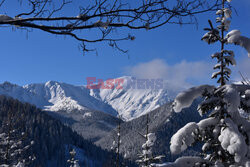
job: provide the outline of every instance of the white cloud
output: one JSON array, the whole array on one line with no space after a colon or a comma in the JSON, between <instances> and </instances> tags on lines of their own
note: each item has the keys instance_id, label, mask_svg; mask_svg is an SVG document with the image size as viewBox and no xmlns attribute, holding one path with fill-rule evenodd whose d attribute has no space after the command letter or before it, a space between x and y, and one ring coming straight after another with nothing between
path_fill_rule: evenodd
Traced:
<instances>
[{"instance_id":1,"label":"white cloud","mask_svg":"<svg viewBox=\"0 0 250 167\"><path fill-rule=\"evenodd\" d=\"M143 63L138 64L134 66L126 68L126 74L131 75L138 78L148 79L157 78L161 78L167 81L168 85L168 87L175 88L185 88L189 87L193 85L205 84L212 81L210 81L210 77L212 72L212 64L211 64L204 62L192 62L182 61L179 63L173 65L169 65L168 63L161 59L156 59L149 62Z\"/></svg>"},{"instance_id":2,"label":"white cloud","mask_svg":"<svg viewBox=\"0 0 250 167\"><path fill-rule=\"evenodd\" d=\"M242 79L239 73L240 71L244 77L248 79L250 79L250 58L248 58L248 57L244 55L244 58L243 58L239 60L238 61L236 66L234 70L233 71L233 75L232 79L236 81L241 81Z\"/></svg>"},{"instance_id":3,"label":"white cloud","mask_svg":"<svg viewBox=\"0 0 250 167\"><path fill-rule=\"evenodd\" d=\"M168 66L164 61L159 59L156 59L149 62L144 63L140 63L135 66L131 67L127 67L126 69L126 73L128 73L130 75L140 78L145 78L143 79L150 78L162 78L168 75Z\"/></svg>"}]
</instances>

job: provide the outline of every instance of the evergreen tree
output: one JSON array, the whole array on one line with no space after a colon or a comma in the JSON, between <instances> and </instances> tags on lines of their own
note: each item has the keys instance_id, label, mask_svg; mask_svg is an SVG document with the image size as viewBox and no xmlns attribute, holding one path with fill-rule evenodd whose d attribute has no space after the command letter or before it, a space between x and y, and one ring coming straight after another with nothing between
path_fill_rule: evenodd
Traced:
<instances>
[{"instance_id":1,"label":"evergreen tree","mask_svg":"<svg viewBox=\"0 0 250 167\"><path fill-rule=\"evenodd\" d=\"M153 167L154 165L154 163L159 162L160 159L164 157L165 156L154 156L152 152L152 147L153 147L156 140L156 136L155 133L149 133L149 116L147 113L146 118L146 135L141 135L146 141L142 146L142 152L143 153L139 154L139 160L138 158L137 163L142 167Z\"/></svg>"},{"instance_id":2,"label":"evergreen tree","mask_svg":"<svg viewBox=\"0 0 250 167\"><path fill-rule=\"evenodd\" d=\"M0 131L0 163L2 163L8 166L27 166L31 164L34 159L36 158L29 153L31 147L34 143L34 141L27 140L27 133L23 131L23 127L18 124L18 120L14 120L14 115L15 109L9 109L7 113L8 117L8 119L7 120L3 120ZM19 116L22 117L22 115Z\"/></svg>"},{"instance_id":3,"label":"evergreen tree","mask_svg":"<svg viewBox=\"0 0 250 167\"><path fill-rule=\"evenodd\" d=\"M112 145L111 150L115 151L116 155L116 157L114 161L114 163L115 167L119 167L120 165L120 153L121 137L121 121L119 121L117 128L117 139L113 141L113 147ZM119 118L121 118L120 115Z\"/></svg>"},{"instance_id":4,"label":"evergreen tree","mask_svg":"<svg viewBox=\"0 0 250 167\"><path fill-rule=\"evenodd\" d=\"M78 160L75 159L76 152L73 148L69 153L70 153L70 157L72 157L67 161L70 165L70 167L80 167L78 163Z\"/></svg>"},{"instance_id":5,"label":"evergreen tree","mask_svg":"<svg viewBox=\"0 0 250 167\"><path fill-rule=\"evenodd\" d=\"M196 157L192 156L178 158L174 163L170 163L163 165L166 167L174 166L197 167L203 166L230 167L242 166L246 167L250 166L250 123L244 115L250 112L250 86L246 84L227 84L231 73L229 65L236 65L236 62L234 58L234 52L230 50L226 50L225 46L232 43L243 47L250 53L250 39L241 35L239 30L233 30L225 35L225 32L229 30L231 14L232 13L230 4L231 0L222 0L222 7L216 13L217 16L216 21L220 24L216 27L213 26L212 21L209 20L210 27L204 29L208 32L201 38L209 44L219 42L221 46L221 51L214 54L211 57L217 59L217 64L213 68L219 70L212 74L212 78L218 78L217 82L221 85L217 87L210 85L202 85L188 90L179 94L174 101L174 111L179 112L184 108L188 107L192 104L193 100L200 96L204 99L198 107L198 112L206 118L197 123L193 122L189 123L179 130L171 139L170 151L174 154L178 154L197 142L203 143L201 155Z\"/></svg>"}]
</instances>

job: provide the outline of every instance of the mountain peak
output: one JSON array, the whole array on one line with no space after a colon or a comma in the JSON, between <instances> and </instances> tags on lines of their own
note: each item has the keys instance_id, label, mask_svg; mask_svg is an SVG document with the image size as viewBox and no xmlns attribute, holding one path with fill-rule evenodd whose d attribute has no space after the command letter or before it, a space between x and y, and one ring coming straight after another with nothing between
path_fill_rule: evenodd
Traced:
<instances>
[{"instance_id":1,"label":"mountain peak","mask_svg":"<svg viewBox=\"0 0 250 167\"><path fill-rule=\"evenodd\" d=\"M5 81L4 83L0 84L0 88L1 88L7 91L10 90L11 90L16 87L18 87L18 85L10 83L11 82Z\"/></svg>"},{"instance_id":2,"label":"mountain peak","mask_svg":"<svg viewBox=\"0 0 250 167\"><path fill-rule=\"evenodd\" d=\"M0 85L7 86L11 86L9 87L18 86L15 84L13 84L7 81L6 81Z\"/></svg>"},{"instance_id":3,"label":"mountain peak","mask_svg":"<svg viewBox=\"0 0 250 167\"><path fill-rule=\"evenodd\" d=\"M56 85L61 84L59 82L51 80L47 81L45 84L45 86L49 86L49 87L53 85Z\"/></svg>"},{"instance_id":4,"label":"mountain peak","mask_svg":"<svg viewBox=\"0 0 250 167\"><path fill-rule=\"evenodd\" d=\"M162 80L162 87L157 88L155 84L158 84L156 80L138 79L136 77L128 76L125 76L114 79L112 82L116 86L112 89L105 88L95 89L90 89L89 91L91 96L95 97L95 98L111 105L119 114L125 121L131 120L145 114L170 101L175 94L171 89L171 91L165 88ZM119 86L120 89L117 88L118 86L116 81L120 79L124 80ZM147 83L152 84L149 86L147 86ZM104 85L108 84L105 81Z\"/></svg>"},{"instance_id":5,"label":"mountain peak","mask_svg":"<svg viewBox=\"0 0 250 167\"><path fill-rule=\"evenodd\" d=\"M130 120L141 116L145 114L170 101L175 93L172 93L173 90L169 90L165 88L161 89L153 89L146 87L143 90L137 87L125 87L130 82L137 82L137 78L129 76L125 76L118 78L114 79L114 83L112 84L117 84L115 80L120 79L124 79L119 90L117 86L112 89L105 88L95 89L88 89L83 86L76 86L68 84L55 81L48 81L42 84L30 84L23 86L19 86L6 82L0 86L0 94L2 94L10 96L20 100L21 101L30 103L40 108L45 110L56 111L65 110L68 112L73 112L76 110L96 110L105 112L114 116L120 115L125 120ZM14 88L14 86L18 86Z\"/></svg>"},{"instance_id":6,"label":"mountain peak","mask_svg":"<svg viewBox=\"0 0 250 167\"><path fill-rule=\"evenodd\" d=\"M30 84L23 86L19 86L14 89L11 87L16 86L7 82L4 84L0 85L0 94L6 95L17 99L23 102L27 102L45 110L56 111L64 110L68 112L73 112L76 110L97 110L105 112L115 116L118 114L110 105L99 100L89 95L89 91L84 88L80 86L76 86L55 81L49 81L43 84Z\"/></svg>"}]
</instances>

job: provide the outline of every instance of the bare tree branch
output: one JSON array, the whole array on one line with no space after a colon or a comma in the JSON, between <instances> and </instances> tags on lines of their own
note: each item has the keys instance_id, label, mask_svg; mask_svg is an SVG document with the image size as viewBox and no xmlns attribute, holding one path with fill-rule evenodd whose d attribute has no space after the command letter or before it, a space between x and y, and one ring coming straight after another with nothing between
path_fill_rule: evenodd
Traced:
<instances>
[{"instance_id":1,"label":"bare tree branch","mask_svg":"<svg viewBox=\"0 0 250 167\"><path fill-rule=\"evenodd\" d=\"M217 9L218 4L218 0L214 0L209 2L205 0L176 0L172 1L168 0L139 0L135 1L121 0L95 0L81 3L77 1L62 0L61 2L50 0L19 0L20 4L25 4L22 11L29 10L26 12L18 13L13 18L7 14L8 15L0 15L0 25L7 25L14 26L18 28L34 29L38 29L51 34L70 36L79 41L84 43L83 51L90 51L96 49L87 49L86 43L103 42L108 42L108 45L117 49L122 52L126 53L127 51L120 48L117 42L125 40L133 40L136 38L128 34L124 34L120 33L120 35L114 34L115 30L120 30L124 28L129 29L141 29L152 30L167 24L193 24L196 20L195 15L201 13ZM74 16L69 16L66 8L71 8L78 13ZM92 28L96 35L90 38L86 31ZM0 8L5 5L4 0L0 1ZM30 8L31 9L27 9L28 3Z\"/></svg>"}]
</instances>

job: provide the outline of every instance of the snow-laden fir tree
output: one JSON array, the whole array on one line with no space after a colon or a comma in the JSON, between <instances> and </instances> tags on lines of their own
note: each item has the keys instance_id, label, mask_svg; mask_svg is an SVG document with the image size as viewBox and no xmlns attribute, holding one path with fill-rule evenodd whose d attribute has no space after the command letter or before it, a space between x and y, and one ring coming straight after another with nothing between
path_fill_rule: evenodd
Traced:
<instances>
[{"instance_id":1,"label":"snow-laden fir tree","mask_svg":"<svg viewBox=\"0 0 250 167\"><path fill-rule=\"evenodd\" d=\"M8 114L8 119L6 120L2 120L2 124L0 130L0 163L5 165L6 166L12 166L19 167L31 165L31 164L35 159L35 158L31 153L30 151L31 147L34 143L34 141L30 141L27 137L27 133L22 131L24 129L18 124L18 120L14 120L14 111L10 110L9 110L7 114ZM22 115L19 116L22 117Z\"/></svg>"},{"instance_id":2,"label":"snow-laden fir tree","mask_svg":"<svg viewBox=\"0 0 250 167\"><path fill-rule=\"evenodd\" d=\"M117 128L117 138L113 141L111 149L112 150L116 153L116 156L114 162L115 167L119 167L120 165L120 153L121 137L121 122L119 121ZM120 115L119 118L121 118Z\"/></svg>"},{"instance_id":3,"label":"snow-laden fir tree","mask_svg":"<svg viewBox=\"0 0 250 167\"><path fill-rule=\"evenodd\" d=\"M76 153L75 149L73 149L69 152L70 156L70 159L66 161L70 164L70 167L80 167L78 163L78 160L75 159Z\"/></svg>"},{"instance_id":4,"label":"snow-laden fir tree","mask_svg":"<svg viewBox=\"0 0 250 167\"><path fill-rule=\"evenodd\" d=\"M141 134L141 135L145 140L146 141L142 146L142 153L140 153L138 158L140 158L136 161L140 166L141 167L152 167L156 165L154 164L158 162L165 156L154 156L152 152L152 149L154 145L156 140L156 136L155 133L149 133L149 116L147 113L146 118L146 134L144 135Z\"/></svg>"},{"instance_id":5,"label":"snow-laden fir tree","mask_svg":"<svg viewBox=\"0 0 250 167\"><path fill-rule=\"evenodd\" d=\"M221 46L221 51L214 54L213 53L212 58L217 60L217 64L213 68L218 71L212 74L212 78L218 79L219 86L217 87L210 85L202 85L188 90L179 94L174 101L174 108L175 112L179 112L184 108L188 107L192 104L193 100L201 96L204 100L198 105L198 112L206 118L197 123L193 122L188 123L175 134L172 136L170 148L172 154L178 154L187 149L187 147L192 145L198 142L203 143L201 156L180 157L173 163L169 163L161 166L172 167L198 167L202 166L207 167L250 167L250 122L243 115L250 112L250 86L245 84L226 84L231 74L230 65L236 65L236 62L234 58L234 52L225 48L226 44L235 44L244 47L248 52L248 57L250 54L250 39L241 35L240 30L233 30L225 35L226 31L229 30L231 14L232 14L230 4L231 0L222 0L222 7L216 13L217 17L216 22L220 24L216 27L213 26L212 21L209 20L210 27L204 29L208 32L201 38L209 44L219 42Z\"/></svg>"}]
</instances>

